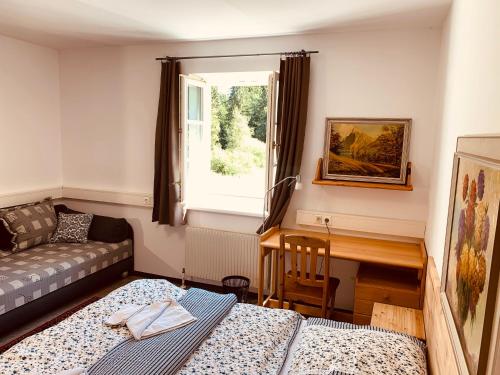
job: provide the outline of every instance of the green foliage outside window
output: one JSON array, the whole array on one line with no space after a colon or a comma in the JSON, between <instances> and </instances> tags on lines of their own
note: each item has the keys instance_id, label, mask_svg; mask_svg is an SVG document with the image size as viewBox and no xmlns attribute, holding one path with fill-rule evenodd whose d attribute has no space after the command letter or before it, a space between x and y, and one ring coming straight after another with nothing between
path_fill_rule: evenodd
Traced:
<instances>
[{"instance_id":1,"label":"green foliage outside window","mask_svg":"<svg viewBox=\"0 0 500 375\"><path fill-rule=\"evenodd\" d=\"M212 113L211 146L212 153L211 168L213 172L225 175L236 175L249 173L253 168L263 168L265 164L267 117L267 86L233 86L228 94L219 91L216 86L212 86Z\"/></svg>"}]
</instances>

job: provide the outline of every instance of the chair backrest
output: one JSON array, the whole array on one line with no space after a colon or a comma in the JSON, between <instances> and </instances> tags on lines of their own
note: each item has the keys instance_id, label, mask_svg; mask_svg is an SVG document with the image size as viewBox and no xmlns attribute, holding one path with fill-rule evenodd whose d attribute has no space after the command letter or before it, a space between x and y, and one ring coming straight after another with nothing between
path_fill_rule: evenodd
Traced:
<instances>
[{"instance_id":1,"label":"chair backrest","mask_svg":"<svg viewBox=\"0 0 500 375\"><path fill-rule=\"evenodd\" d=\"M280 234L280 250L282 253L283 265L284 263L284 253L289 247L291 264L291 276L292 280L301 285L315 287L324 287L328 285L329 279L330 240L324 240L313 237ZM321 270L319 269L318 256L323 256L324 260L323 273L323 279L318 279ZM281 271L284 272L284 266Z\"/></svg>"}]
</instances>

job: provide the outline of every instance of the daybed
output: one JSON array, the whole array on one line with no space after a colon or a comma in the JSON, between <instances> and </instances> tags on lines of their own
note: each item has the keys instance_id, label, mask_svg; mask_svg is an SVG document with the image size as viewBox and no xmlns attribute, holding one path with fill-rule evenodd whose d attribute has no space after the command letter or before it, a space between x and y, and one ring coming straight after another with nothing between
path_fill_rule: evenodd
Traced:
<instances>
[{"instance_id":1,"label":"daybed","mask_svg":"<svg viewBox=\"0 0 500 375\"><path fill-rule=\"evenodd\" d=\"M87 370L89 375L112 374L347 374L426 374L425 346L415 338L366 326L357 326L320 319L305 320L294 311L268 308L246 304L234 303L213 329L207 330L204 338L196 348L186 351L184 345L199 337L193 335L189 325L174 331L180 340L173 350L158 345L170 332L136 342L126 327L110 328L102 323L125 304L146 304L170 298L176 299L182 304L191 291L186 292L165 280L144 279L135 281L114 291L104 298L84 308L57 325L24 340L0 355L0 374L56 374L61 371L78 369L74 374L82 374Z\"/></svg>"},{"instance_id":2,"label":"daybed","mask_svg":"<svg viewBox=\"0 0 500 375\"><path fill-rule=\"evenodd\" d=\"M0 335L18 327L25 322L38 317L45 312L49 311L71 299L92 289L98 287L115 278L119 278L124 272L133 270L133 232L131 226L122 219L116 219L99 216L95 216L92 225L96 222L97 227L91 228L97 237L108 241L106 242L89 240L86 244L64 243L48 243L14 253L4 251L0 252ZM55 205L56 214L60 212L67 213L72 211L63 205ZM121 226L122 233L116 236L116 225ZM119 242L109 243L109 240L113 241L113 237L120 238ZM5 235L5 231L0 231L0 237ZM0 239L0 243L6 243L5 239Z\"/></svg>"}]
</instances>

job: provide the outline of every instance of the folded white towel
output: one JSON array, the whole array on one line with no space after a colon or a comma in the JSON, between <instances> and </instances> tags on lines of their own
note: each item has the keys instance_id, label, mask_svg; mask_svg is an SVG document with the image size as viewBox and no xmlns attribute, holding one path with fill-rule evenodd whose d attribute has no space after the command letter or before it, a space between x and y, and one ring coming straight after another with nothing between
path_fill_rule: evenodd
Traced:
<instances>
[{"instance_id":1,"label":"folded white towel","mask_svg":"<svg viewBox=\"0 0 500 375\"><path fill-rule=\"evenodd\" d=\"M183 327L197 320L197 318L192 315L185 309L175 301L171 301L169 305L164 308L160 315L147 326L141 333L141 338L150 337L160 333L162 333ZM136 317L140 317L138 313L137 315L128 321L127 326L137 339L137 334L134 334ZM138 327L140 327L139 323Z\"/></svg>"},{"instance_id":2,"label":"folded white towel","mask_svg":"<svg viewBox=\"0 0 500 375\"><path fill-rule=\"evenodd\" d=\"M197 319L181 306L174 300L170 300L163 302L156 302L146 306L134 305L127 305L109 317L105 323L112 326L126 325L136 340L149 337L176 329L182 327L195 321Z\"/></svg>"}]
</instances>

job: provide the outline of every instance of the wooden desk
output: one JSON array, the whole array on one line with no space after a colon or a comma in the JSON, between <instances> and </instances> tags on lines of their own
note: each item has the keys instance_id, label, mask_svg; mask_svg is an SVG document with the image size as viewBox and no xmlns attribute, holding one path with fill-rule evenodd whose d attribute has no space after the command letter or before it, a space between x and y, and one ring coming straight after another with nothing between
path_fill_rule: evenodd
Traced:
<instances>
[{"instance_id":1,"label":"wooden desk","mask_svg":"<svg viewBox=\"0 0 500 375\"><path fill-rule=\"evenodd\" d=\"M422 286L425 286L425 273L427 261L427 256L423 239L416 243L402 242L333 234L329 235L325 233L311 231L288 229L284 228L280 229L273 227L261 235L260 243L259 268L258 304L265 306L275 306L273 295L277 290L277 281L279 240L281 233L290 234L312 236L324 239L329 238L331 242L330 256L334 258L374 264L413 269L417 270ZM271 290L269 295L264 301L265 260L270 255L272 259L270 268L271 272Z\"/></svg>"}]
</instances>

